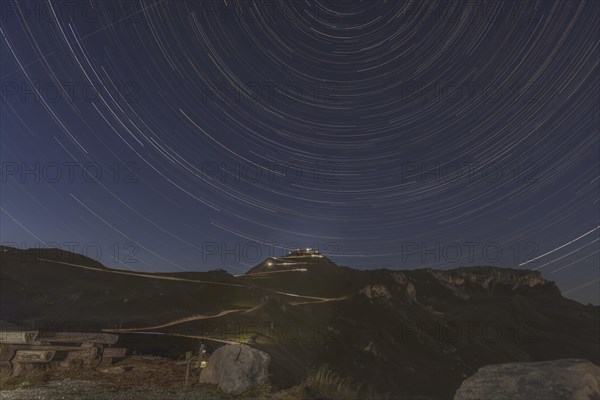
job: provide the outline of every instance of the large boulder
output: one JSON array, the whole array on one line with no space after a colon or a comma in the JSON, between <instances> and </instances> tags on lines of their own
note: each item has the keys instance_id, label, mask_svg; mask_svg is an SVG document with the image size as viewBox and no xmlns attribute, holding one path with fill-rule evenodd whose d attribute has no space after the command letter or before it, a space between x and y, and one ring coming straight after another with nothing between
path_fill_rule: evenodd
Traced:
<instances>
[{"instance_id":1,"label":"large boulder","mask_svg":"<svg viewBox=\"0 0 600 400\"><path fill-rule=\"evenodd\" d=\"M476 374L465 380L456 393L455 400L582 400L600 400L600 368L587 360L575 359L562 359L551 361L515 363L489 365L479 369Z\"/></svg>"},{"instance_id":2,"label":"large boulder","mask_svg":"<svg viewBox=\"0 0 600 400\"><path fill-rule=\"evenodd\" d=\"M215 384L224 392L236 395L259 387L268 381L268 367L270 360L269 354L246 345L226 345L216 350L211 356L206 368L203 369L200 376L200 383Z\"/></svg>"}]
</instances>

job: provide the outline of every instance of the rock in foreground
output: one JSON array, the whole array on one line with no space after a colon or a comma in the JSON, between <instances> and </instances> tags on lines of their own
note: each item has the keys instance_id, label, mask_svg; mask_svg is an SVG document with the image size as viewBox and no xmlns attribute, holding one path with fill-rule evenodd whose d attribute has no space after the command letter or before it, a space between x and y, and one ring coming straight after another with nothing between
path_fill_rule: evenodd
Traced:
<instances>
[{"instance_id":1,"label":"rock in foreground","mask_svg":"<svg viewBox=\"0 0 600 400\"><path fill-rule=\"evenodd\" d=\"M511 363L491 365L479 369L477 373L464 381L456 393L455 400L548 400L600 400L600 368L587 360L573 359L564 359L560 360L525 363Z\"/></svg>"},{"instance_id":2,"label":"rock in foreground","mask_svg":"<svg viewBox=\"0 0 600 400\"><path fill-rule=\"evenodd\" d=\"M216 350L211 356L207 367L202 370L200 377L200 383L216 384L224 392L237 395L250 390L256 389L268 381L268 367L270 360L269 354L259 350L254 349L246 345L226 345Z\"/></svg>"}]
</instances>

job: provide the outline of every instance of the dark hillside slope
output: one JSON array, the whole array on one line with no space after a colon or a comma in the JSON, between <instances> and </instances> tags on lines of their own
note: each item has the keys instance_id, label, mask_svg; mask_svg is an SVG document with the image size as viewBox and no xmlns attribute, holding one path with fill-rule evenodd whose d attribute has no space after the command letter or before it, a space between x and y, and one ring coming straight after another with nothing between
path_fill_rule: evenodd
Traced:
<instances>
[{"instance_id":1,"label":"dark hillside slope","mask_svg":"<svg viewBox=\"0 0 600 400\"><path fill-rule=\"evenodd\" d=\"M243 276L234 277L222 271L157 274L144 274L108 269L80 256L76 263L64 264L63 260L28 259L29 253L13 249L5 252L0 269L0 312L2 320L19 325L60 327L69 321L94 330L155 333L160 335L123 335L140 346L151 337L153 349L166 348L157 343L184 337L201 338L213 349L223 343L246 343L266 351L272 356L271 379L278 388L299 384L316 369L324 370L336 377L322 385L349 385L359 392L398 395L424 395L450 398L463 380L484 365L516 361L537 361L561 358L584 358L600 364L600 307L581 304L563 297L554 283L546 280L536 271L487 267L469 267L446 270L421 269L408 271L376 270L362 271L336 265L325 257L298 256L263 262ZM173 347L164 354L173 355Z\"/></svg>"},{"instance_id":2,"label":"dark hillside slope","mask_svg":"<svg viewBox=\"0 0 600 400\"><path fill-rule=\"evenodd\" d=\"M22 324L57 323L90 328L148 323L158 323L195 314L214 314L226 309L247 309L259 304L260 295L249 287L231 282L235 279L229 274L221 272L170 274L144 274L140 276L130 275L132 271L111 270L91 259L66 252L54 251L53 258L41 258L38 250L18 250L4 248L0 272L1 279L0 312L3 320L16 321ZM191 281L203 281L216 283L200 283Z\"/></svg>"}]
</instances>

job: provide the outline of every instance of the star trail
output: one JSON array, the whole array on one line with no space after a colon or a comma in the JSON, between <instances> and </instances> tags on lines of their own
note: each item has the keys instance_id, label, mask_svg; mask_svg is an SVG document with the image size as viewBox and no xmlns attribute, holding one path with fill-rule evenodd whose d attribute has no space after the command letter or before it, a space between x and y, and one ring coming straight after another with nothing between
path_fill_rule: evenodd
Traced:
<instances>
[{"instance_id":1,"label":"star trail","mask_svg":"<svg viewBox=\"0 0 600 400\"><path fill-rule=\"evenodd\" d=\"M1 10L1 241L19 248L58 247L88 255L110 267L138 271L200 271L221 268L238 275L266 258L294 248L314 247L341 265L359 268L447 268L465 265L488 265L539 270L568 296L585 303L599 303L599 96L599 7L596 1L299 1L172 0L144 1L4 1Z\"/></svg>"}]
</instances>

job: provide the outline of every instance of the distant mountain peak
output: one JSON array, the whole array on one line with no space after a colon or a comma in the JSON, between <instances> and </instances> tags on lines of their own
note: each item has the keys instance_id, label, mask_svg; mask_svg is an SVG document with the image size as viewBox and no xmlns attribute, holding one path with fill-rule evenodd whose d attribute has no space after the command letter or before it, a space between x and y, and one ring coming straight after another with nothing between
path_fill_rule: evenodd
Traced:
<instances>
[{"instance_id":1,"label":"distant mountain peak","mask_svg":"<svg viewBox=\"0 0 600 400\"><path fill-rule=\"evenodd\" d=\"M297 249L289 251L286 256L278 257L270 257L249 270L246 274L266 274L278 272L292 271L297 272L305 272L311 269L320 268L338 269L337 265L328 258L315 249L309 248L303 249Z\"/></svg>"}]
</instances>

